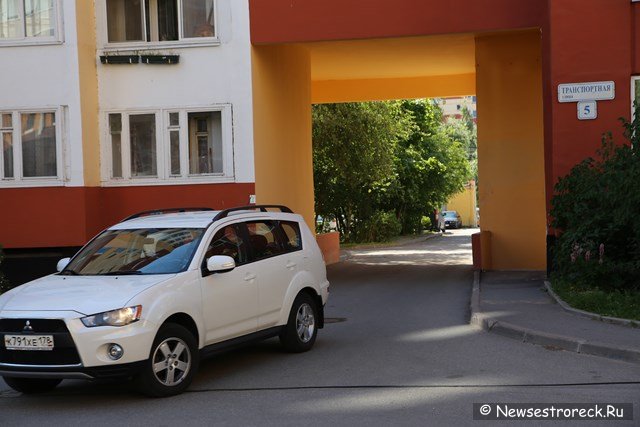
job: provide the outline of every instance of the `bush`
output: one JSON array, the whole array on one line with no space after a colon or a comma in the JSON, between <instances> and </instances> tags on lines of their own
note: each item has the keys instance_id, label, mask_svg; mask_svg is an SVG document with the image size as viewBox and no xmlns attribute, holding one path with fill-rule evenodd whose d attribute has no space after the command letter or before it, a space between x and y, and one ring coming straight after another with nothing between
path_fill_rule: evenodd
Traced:
<instances>
[{"instance_id":1,"label":"bush","mask_svg":"<svg viewBox=\"0 0 640 427\"><path fill-rule=\"evenodd\" d=\"M421 224L422 230L430 230L432 226L432 223L431 218L427 217L428 216L423 216L421 219Z\"/></svg>"},{"instance_id":2,"label":"bush","mask_svg":"<svg viewBox=\"0 0 640 427\"><path fill-rule=\"evenodd\" d=\"M377 211L369 218L358 226L357 241L359 242L386 242L399 235L402 227L394 212Z\"/></svg>"},{"instance_id":3,"label":"bush","mask_svg":"<svg viewBox=\"0 0 640 427\"><path fill-rule=\"evenodd\" d=\"M555 267L560 277L580 287L597 287L610 290L640 290L640 222L637 217L640 212L640 192L631 189L640 181L640 160L634 146L638 146L637 133L631 131L637 124L626 123L627 135L633 144L614 145L610 135L604 136L602 146L596 158L589 158L574 167L569 174L558 181L552 203L553 226L561 232L554 253Z\"/></svg>"}]
</instances>

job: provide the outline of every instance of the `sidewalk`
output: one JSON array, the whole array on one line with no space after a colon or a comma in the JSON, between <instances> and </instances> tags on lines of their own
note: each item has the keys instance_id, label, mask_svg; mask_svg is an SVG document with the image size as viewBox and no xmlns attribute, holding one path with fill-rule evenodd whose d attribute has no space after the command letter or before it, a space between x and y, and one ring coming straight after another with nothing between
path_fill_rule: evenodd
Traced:
<instances>
[{"instance_id":1,"label":"sidewalk","mask_svg":"<svg viewBox=\"0 0 640 427\"><path fill-rule=\"evenodd\" d=\"M472 322L488 331L526 342L561 349L636 363L640 363L640 328L606 322L590 318L567 311L546 292L544 281L544 274L529 272L492 272L476 274L471 304Z\"/></svg>"},{"instance_id":2,"label":"sidewalk","mask_svg":"<svg viewBox=\"0 0 640 427\"><path fill-rule=\"evenodd\" d=\"M365 250L374 250L393 247L399 247L412 245L426 241L435 238L442 237L442 234L434 232L433 233L420 236L400 236L390 242L370 243L351 246L347 248L341 248L340 253L340 262L346 261L352 257L353 252Z\"/></svg>"}]
</instances>

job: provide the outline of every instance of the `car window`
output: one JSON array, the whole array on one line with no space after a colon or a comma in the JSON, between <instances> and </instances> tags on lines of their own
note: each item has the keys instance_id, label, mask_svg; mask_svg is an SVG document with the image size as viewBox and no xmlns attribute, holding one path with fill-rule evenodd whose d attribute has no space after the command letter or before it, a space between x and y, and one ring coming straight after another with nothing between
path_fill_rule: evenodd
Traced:
<instances>
[{"instance_id":1,"label":"car window","mask_svg":"<svg viewBox=\"0 0 640 427\"><path fill-rule=\"evenodd\" d=\"M153 274L168 274L184 271L188 266L200 240L203 229L187 229L171 228L167 229L152 228L142 229L107 230L83 248L65 269L79 275Z\"/></svg>"},{"instance_id":2,"label":"car window","mask_svg":"<svg viewBox=\"0 0 640 427\"><path fill-rule=\"evenodd\" d=\"M214 255L224 255L232 257L237 265L240 265L246 263L248 259L246 242L244 241L237 225L229 225L216 232L209 245L205 254L205 260Z\"/></svg>"},{"instance_id":3,"label":"car window","mask_svg":"<svg viewBox=\"0 0 640 427\"><path fill-rule=\"evenodd\" d=\"M251 247L254 260L262 259L285 253L285 250L278 233L278 224L274 221L257 221L255 222L247 222L246 225L249 239L249 243Z\"/></svg>"},{"instance_id":4,"label":"car window","mask_svg":"<svg viewBox=\"0 0 640 427\"><path fill-rule=\"evenodd\" d=\"M300 232L299 224L295 222L284 222L283 220L280 224L285 236L285 249L289 252L300 250L302 249L302 244Z\"/></svg>"}]
</instances>

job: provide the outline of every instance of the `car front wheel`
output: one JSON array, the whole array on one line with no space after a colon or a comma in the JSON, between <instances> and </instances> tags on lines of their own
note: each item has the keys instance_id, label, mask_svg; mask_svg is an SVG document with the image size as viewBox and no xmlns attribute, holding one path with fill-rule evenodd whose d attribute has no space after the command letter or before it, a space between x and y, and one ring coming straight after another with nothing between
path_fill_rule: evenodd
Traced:
<instances>
[{"instance_id":1,"label":"car front wheel","mask_svg":"<svg viewBox=\"0 0 640 427\"><path fill-rule=\"evenodd\" d=\"M156 397L165 397L180 394L189 386L197 370L199 362L198 346L195 337L187 329L179 325L168 323L161 327L155 339L151 349L150 357L146 362L142 371L136 379L139 391L149 396Z\"/></svg>"},{"instance_id":2,"label":"car front wheel","mask_svg":"<svg viewBox=\"0 0 640 427\"><path fill-rule=\"evenodd\" d=\"M4 381L13 389L25 394L32 394L48 392L56 388L62 380L60 379L50 379L28 378L3 377Z\"/></svg>"},{"instance_id":3,"label":"car front wheel","mask_svg":"<svg viewBox=\"0 0 640 427\"><path fill-rule=\"evenodd\" d=\"M289 315L288 322L279 338L284 348L290 352L304 352L310 350L314 345L317 335L317 327L318 311L314 300L308 293L300 293L296 298L293 304Z\"/></svg>"}]
</instances>

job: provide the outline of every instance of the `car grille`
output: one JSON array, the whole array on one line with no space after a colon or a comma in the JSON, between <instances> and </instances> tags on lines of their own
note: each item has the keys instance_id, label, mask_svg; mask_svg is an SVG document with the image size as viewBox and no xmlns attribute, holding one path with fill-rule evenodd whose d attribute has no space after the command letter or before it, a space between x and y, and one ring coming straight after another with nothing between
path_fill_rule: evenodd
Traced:
<instances>
[{"instance_id":1,"label":"car grille","mask_svg":"<svg viewBox=\"0 0 640 427\"><path fill-rule=\"evenodd\" d=\"M5 363L29 365L75 365L81 363L80 358L72 338L64 321L57 319L0 319L0 363ZM26 334L23 330L28 320L34 331L27 334L43 335L52 335L54 339L54 349L49 351L15 350L6 350L4 343L4 334Z\"/></svg>"}]
</instances>

